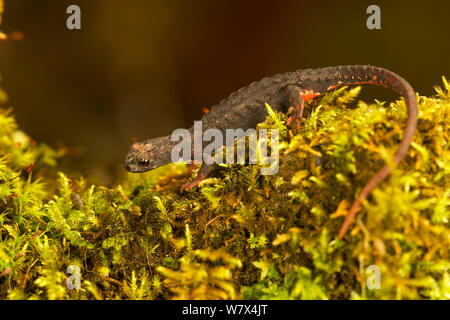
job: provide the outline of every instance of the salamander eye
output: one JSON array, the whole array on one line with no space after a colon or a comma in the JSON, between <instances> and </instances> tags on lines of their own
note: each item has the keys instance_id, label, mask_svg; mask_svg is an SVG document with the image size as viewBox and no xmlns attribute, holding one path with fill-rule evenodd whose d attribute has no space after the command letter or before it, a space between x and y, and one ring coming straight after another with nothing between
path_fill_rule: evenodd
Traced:
<instances>
[{"instance_id":1,"label":"salamander eye","mask_svg":"<svg viewBox=\"0 0 450 320\"><path fill-rule=\"evenodd\" d=\"M150 163L151 162L147 159L142 159L138 161L138 164L143 167L147 167Z\"/></svg>"}]
</instances>

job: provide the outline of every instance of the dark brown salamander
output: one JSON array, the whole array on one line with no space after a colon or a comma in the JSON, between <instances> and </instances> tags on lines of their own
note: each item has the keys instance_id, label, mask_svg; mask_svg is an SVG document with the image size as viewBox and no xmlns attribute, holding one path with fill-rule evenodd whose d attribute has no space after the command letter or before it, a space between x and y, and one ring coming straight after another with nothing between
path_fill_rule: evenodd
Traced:
<instances>
[{"instance_id":1,"label":"dark brown salamander","mask_svg":"<svg viewBox=\"0 0 450 320\"><path fill-rule=\"evenodd\" d=\"M202 117L202 130L204 131L210 128L217 128L223 132L227 129L243 129L256 128L257 124L263 122L267 115L265 105L266 101L274 110L286 113L292 106L294 113L287 122L299 128L305 102L325 92L344 85L371 84L379 85L391 88L404 97L408 111L408 118L403 138L393 160L398 164L405 156L415 131L418 113L415 92L408 82L398 75L386 69L367 65L351 65L316 69L309 69L275 75L253 83L237 91L211 108L211 111ZM124 162L126 170L133 172L144 172L171 162L171 150L178 142L171 141L171 135L147 140L133 144ZM352 221L361 203L375 187L390 174L391 170L388 165L384 165L368 182L354 201L340 230L338 237L342 238ZM183 185L182 190L190 190L208 175L211 166L203 162L195 181ZM193 127L188 130L193 133Z\"/></svg>"}]
</instances>

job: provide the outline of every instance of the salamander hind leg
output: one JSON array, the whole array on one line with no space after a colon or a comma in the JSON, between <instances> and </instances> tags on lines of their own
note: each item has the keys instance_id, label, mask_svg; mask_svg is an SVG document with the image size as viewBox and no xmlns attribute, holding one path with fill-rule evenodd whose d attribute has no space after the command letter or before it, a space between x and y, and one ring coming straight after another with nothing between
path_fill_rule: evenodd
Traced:
<instances>
[{"instance_id":1,"label":"salamander hind leg","mask_svg":"<svg viewBox=\"0 0 450 320\"><path fill-rule=\"evenodd\" d=\"M292 126L298 131L300 130L300 126L304 108L304 103L305 103L321 94L317 93L311 90L307 90L293 85L286 87L286 91L290 108L292 111L286 122L288 126Z\"/></svg>"}]
</instances>

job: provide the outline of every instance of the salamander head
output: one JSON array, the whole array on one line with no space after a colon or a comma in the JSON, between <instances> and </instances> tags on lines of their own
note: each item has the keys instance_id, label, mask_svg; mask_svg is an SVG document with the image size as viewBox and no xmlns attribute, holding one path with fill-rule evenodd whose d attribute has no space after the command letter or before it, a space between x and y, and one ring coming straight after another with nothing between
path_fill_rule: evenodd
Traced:
<instances>
[{"instance_id":1,"label":"salamander head","mask_svg":"<svg viewBox=\"0 0 450 320\"><path fill-rule=\"evenodd\" d=\"M138 173L139 172L143 172L151 170L163 165L171 162L170 158L171 150L171 141L166 137L157 137L159 138L150 139L143 142L138 142L133 144L125 158L124 162L124 166L127 171Z\"/></svg>"}]
</instances>

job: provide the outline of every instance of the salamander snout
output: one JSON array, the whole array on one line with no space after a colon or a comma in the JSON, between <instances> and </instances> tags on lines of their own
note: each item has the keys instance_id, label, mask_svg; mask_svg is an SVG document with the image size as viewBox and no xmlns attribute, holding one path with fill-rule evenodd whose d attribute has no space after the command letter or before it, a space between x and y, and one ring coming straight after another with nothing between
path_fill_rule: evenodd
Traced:
<instances>
[{"instance_id":1,"label":"salamander snout","mask_svg":"<svg viewBox=\"0 0 450 320\"><path fill-rule=\"evenodd\" d=\"M150 160L147 153L139 142L132 145L130 150L126 156L124 160L124 167L127 171L134 172L141 172L146 171L152 169Z\"/></svg>"}]
</instances>

